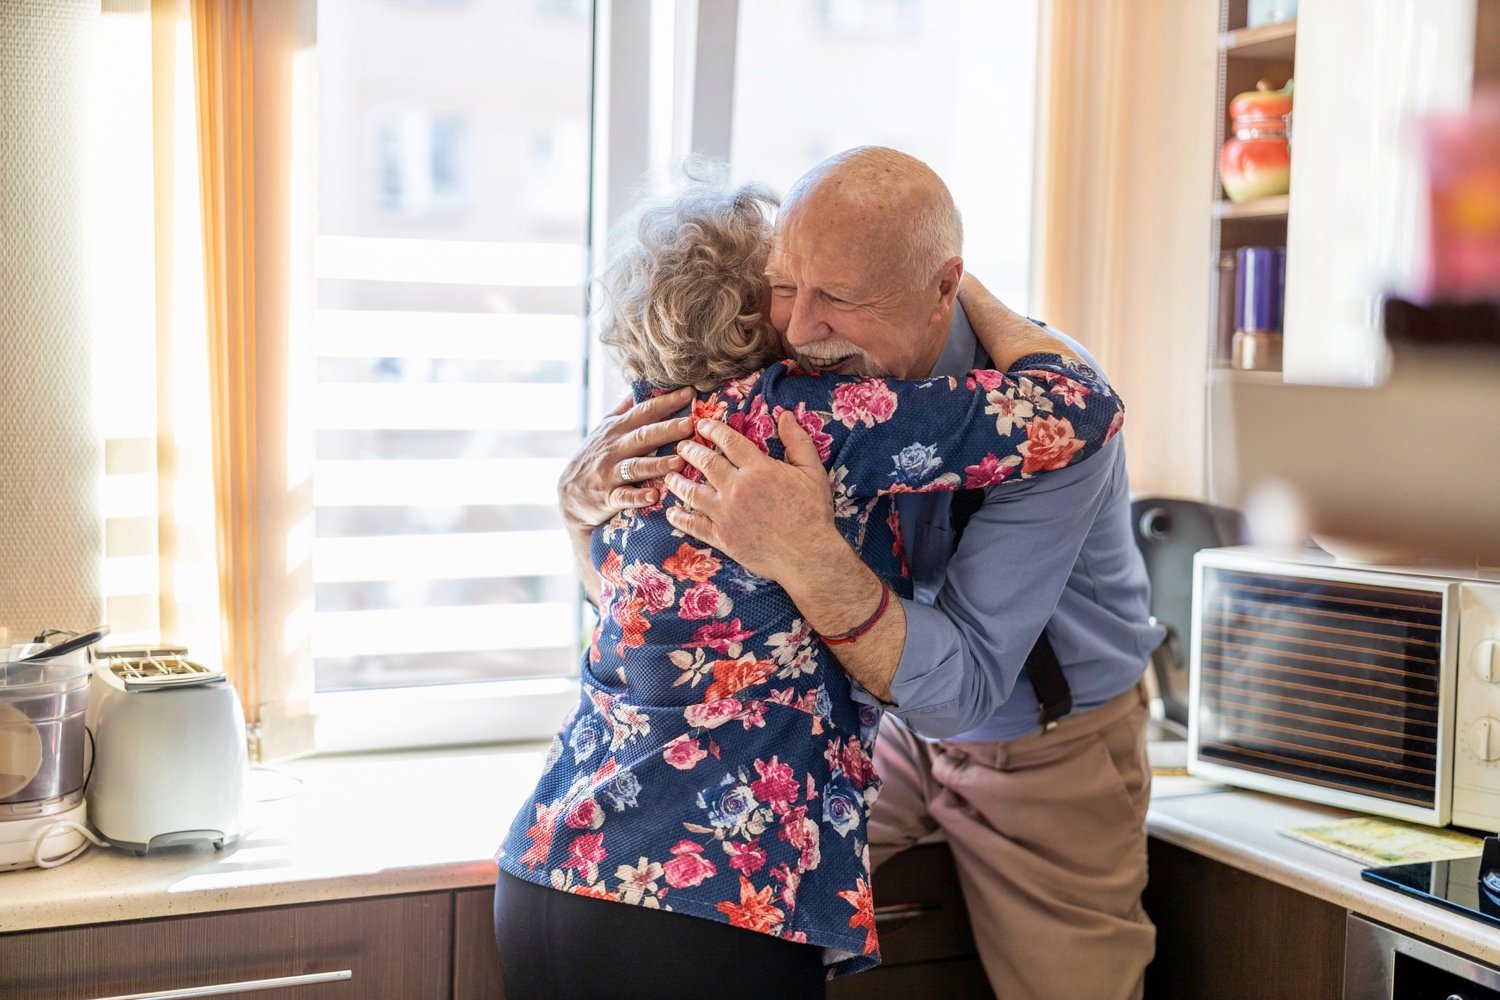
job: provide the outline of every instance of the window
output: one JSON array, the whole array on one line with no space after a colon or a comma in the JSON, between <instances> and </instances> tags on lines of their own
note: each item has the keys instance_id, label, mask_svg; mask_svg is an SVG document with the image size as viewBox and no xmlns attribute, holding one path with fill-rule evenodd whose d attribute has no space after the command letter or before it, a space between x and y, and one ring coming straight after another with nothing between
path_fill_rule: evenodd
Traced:
<instances>
[{"instance_id":1,"label":"window","mask_svg":"<svg viewBox=\"0 0 1500 1000\"><path fill-rule=\"evenodd\" d=\"M353 0L320 0L318 10L320 116L316 406L314 651L322 749L350 694L459 685L452 697L471 700L503 683L573 676L580 647L578 589L555 501L555 479L580 439L584 410L584 291L587 269L592 26L586 5L530 2L372 5ZM562 712L550 707L508 735L538 735L554 727ZM472 739L501 736L493 724Z\"/></svg>"},{"instance_id":2,"label":"window","mask_svg":"<svg viewBox=\"0 0 1500 1000\"><path fill-rule=\"evenodd\" d=\"M729 18L720 7L663 1L610 5L595 40L589 3L530 0L488 4L367 3L323 0L319 4L320 137L314 646L319 749L537 736L551 731L573 700L584 610L555 503L555 479L580 439L587 411L597 415L619 398L606 364L588 365L584 282L605 227L669 162L692 150L729 158L732 178L762 180L782 189L830 152L862 143L889 144L919 155L948 180L965 217L967 265L1017 308L1025 309L1028 279L1037 15L1035 5L925 0L757 0ZM606 51L609 76L593 94L594 45Z\"/></svg>"},{"instance_id":3,"label":"window","mask_svg":"<svg viewBox=\"0 0 1500 1000\"><path fill-rule=\"evenodd\" d=\"M730 166L736 179L760 179L784 192L804 171L832 153L864 143L893 146L924 159L948 183L965 221L965 265L1012 307L1025 311L1028 297L1037 64L1038 2L990 3L979 0L760 0L740 4L737 30Z\"/></svg>"}]
</instances>

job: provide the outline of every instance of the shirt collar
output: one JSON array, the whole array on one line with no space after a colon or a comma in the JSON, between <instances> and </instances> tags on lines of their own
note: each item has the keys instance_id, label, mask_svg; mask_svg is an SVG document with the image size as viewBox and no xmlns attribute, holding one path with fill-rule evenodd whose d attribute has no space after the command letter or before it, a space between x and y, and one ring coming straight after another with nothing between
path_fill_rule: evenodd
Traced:
<instances>
[{"instance_id":1,"label":"shirt collar","mask_svg":"<svg viewBox=\"0 0 1500 1000\"><path fill-rule=\"evenodd\" d=\"M931 372L932 376L962 376L979 365L987 364L971 325L960 303L955 298L952 321L943 348Z\"/></svg>"}]
</instances>

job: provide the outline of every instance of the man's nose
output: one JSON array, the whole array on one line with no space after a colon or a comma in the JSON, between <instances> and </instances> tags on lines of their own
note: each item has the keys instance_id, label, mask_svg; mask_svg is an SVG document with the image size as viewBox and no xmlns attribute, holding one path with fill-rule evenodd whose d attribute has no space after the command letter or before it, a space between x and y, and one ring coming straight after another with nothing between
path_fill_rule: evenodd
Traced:
<instances>
[{"instance_id":1,"label":"man's nose","mask_svg":"<svg viewBox=\"0 0 1500 1000\"><path fill-rule=\"evenodd\" d=\"M830 332L817 310L811 296L800 295L794 300L786 332L787 341L792 348L799 349L828 337Z\"/></svg>"}]
</instances>

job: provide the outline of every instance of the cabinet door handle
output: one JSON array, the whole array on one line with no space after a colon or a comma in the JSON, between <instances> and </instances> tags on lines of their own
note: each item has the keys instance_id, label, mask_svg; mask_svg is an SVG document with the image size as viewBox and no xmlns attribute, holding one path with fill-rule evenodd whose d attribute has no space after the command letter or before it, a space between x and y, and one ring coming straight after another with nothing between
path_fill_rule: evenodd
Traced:
<instances>
[{"instance_id":1,"label":"cabinet door handle","mask_svg":"<svg viewBox=\"0 0 1500 1000\"><path fill-rule=\"evenodd\" d=\"M333 971L196 987L182 988L97 998L97 1000L181 1000L188 998L217 996L261 990L277 989L346 980L352 980L352 970Z\"/></svg>"},{"instance_id":2,"label":"cabinet door handle","mask_svg":"<svg viewBox=\"0 0 1500 1000\"><path fill-rule=\"evenodd\" d=\"M891 929L884 926L887 924L904 924L926 913L934 912L940 908L929 904L912 902L892 904L875 907L873 913L876 924L883 929Z\"/></svg>"}]
</instances>

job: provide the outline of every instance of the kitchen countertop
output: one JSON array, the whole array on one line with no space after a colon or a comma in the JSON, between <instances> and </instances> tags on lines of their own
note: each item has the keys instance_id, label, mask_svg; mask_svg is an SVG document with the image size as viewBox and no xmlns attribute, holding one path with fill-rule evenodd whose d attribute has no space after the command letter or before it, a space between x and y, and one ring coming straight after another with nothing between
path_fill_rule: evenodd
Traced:
<instances>
[{"instance_id":1,"label":"kitchen countertop","mask_svg":"<svg viewBox=\"0 0 1500 1000\"><path fill-rule=\"evenodd\" d=\"M490 886L495 876L493 854L539 771L545 746L535 745L309 758L252 773L250 822L244 839L218 853L208 846L173 847L141 858L115 849L90 848L83 856L54 869L0 873L0 933L85 924L373 896ZM1500 930L1359 879L1361 864L1278 834L1279 829L1356 815L1348 811L1211 784L1194 778L1157 776L1147 823L1153 837L1343 907L1500 967Z\"/></svg>"},{"instance_id":2,"label":"kitchen countertop","mask_svg":"<svg viewBox=\"0 0 1500 1000\"><path fill-rule=\"evenodd\" d=\"M1198 782L1192 778L1156 778L1156 785L1164 794L1154 796L1148 817L1148 830L1154 838L1321 899L1491 965L1500 966L1500 928L1363 880L1358 873L1367 865L1279 834L1281 829L1353 817L1355 812L1250 791L1232 790L1168 797L1173 782Z\"/></svg>"},{"instance_id":3,"label":"kitchen countertop","mask_svg":"<svg viewBox=\"0 0 1500 1000\"><path fill-rule=\"evenodd\" d=\"M380 754L314 757L252 771L248 786L251 800L245 837L219 852L207 844L172 847L140 857L118 849L92 847L80 857L53 869L32 869L0 873L0 932L362 897L493 885L496 873L493 857L515 812L533 786L545 753L545 744Z\"/></svg>"}]
</instances>

